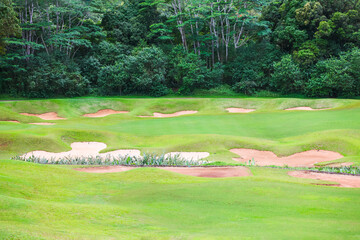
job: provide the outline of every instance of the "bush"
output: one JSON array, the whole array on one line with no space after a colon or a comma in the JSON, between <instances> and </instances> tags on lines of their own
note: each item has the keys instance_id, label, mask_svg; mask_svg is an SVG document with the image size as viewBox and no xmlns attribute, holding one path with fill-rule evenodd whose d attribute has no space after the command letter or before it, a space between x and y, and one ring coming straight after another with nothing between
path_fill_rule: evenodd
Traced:
<instances>
[{"instance_id":1,"label":"bush","mask_svg":"<svg viewBox=\"0 0 360 240\"><path fill-rule=\"evenodd\" d=\"M213 96L234 96L238 95L238 94L234 92L232 88L228 85L221 85L219 86L214 88L208 89L202 89L196 90L194 91L194 95L199 96L206 96L210 95Z\"/></svg>"},{"instance_id":2,"label":"bush","mask_svg":"<svg viewBox=\"0 0 360 240\"><path fill-rule=\"evenodd\" d=\"M196 89L209 89L220 85L222 81L222 77L224 72L223 67L220 63L215 64L214 68L212 69L207 68L206 62L197 55L193 53L185 53L181 46L176 46L178 47L173 48L170 54L170 62L168 66L169 71L168 78L168 86L175 88L179 88L179 94L188 94L192 93Z\"/></svg>"},{"instance_id":3,"label":"bush","mask_svg":"<svg viewBox=\"0 0 360 240\"><path fill-rule=\"evenodd\" d=\"M38 57L34 58L28 70L27 75L23 80L25 85L23 95L27 97L36 97L41 98L59 96L65 96L69 97L85 95L89 92L89 81L81 75L80 69L72 62L67 62L63 60L58 60L54 58L51 58L45 55L39 55Z\"/></svg>"},{"instance_id":4,"label":"bush","mask_svg":"<svg viewBox=\"0 0 360 240\"><path fill-rule=\"evenodd\" d=\"M125 69L127 78L128 78L127 91L129 93L134 93L145 94L153 96L160 96L168 94L169 90L166 86L165 81L167 59L166 56L162 50L156 47L145 47L136 54L125 59L123 68Z\"/></svg>"},{"instance_id":5,"label":"bush","mask_svg":"<svg viewBox=\"0 0 360 240\"><path fill-rule=\"evenodd\" d=\"M166 70L165 68L167 59L161 49L154 47L145 47L132 55L124 57L125 58L119 60L113 65L103 66L99 72L98 79L99 93L102 95L112 95L135 94L139 94L155 96L159 96L166 95L169 91L165 83L165 78Z\"/></svg>"},{"instance_id":6,"label":"bush","mask_svg":"<svg viewBox=\"0 0 360 240\"><path fill-rule=\"evenodd\" d=\"M268 88L270 76L273 71L273 62L280 60L281 54L275 47L275 46L265 42L259 43L253 43L243 47L238 50L238 57L231 63L227 65L227 73L226 71L227 82L233 86L234 91L247 94L252 94L260 89L264 89Z\"/></svg>"},{"instance_id":7,"label":"bush","mask_svg":"<svg viewBox=\"0 0 360 240\"><path fill-rule=\"evenodd\" d=\"M298 66L292 59L291 55L284 55L280 61L274 64L274 72L271 78L271 85L274 90L286 94L293 93L301 91L302 87L304 84L304 78L303 74Z\"/></svg>"},{"instance_id":8,"label":"bush","mask_svg":"<svg viewBox=\"0 0 360 240\"><path fill-rule=\"evenodd\" d=\"M98 91L100 95L122 95L127 82L126 82L128 77L124 69L122 62L119 62L114 65L113 65L102 67L98 74Z\"/></svg>"},{"instance_id":9,"label":"bush","mask_svg":"<svg viewBox=\"0 0 360 240\"><path fill-rule=\"evenodd\" d=\"M313 97L336 97L340 96L345 97L360 96L360 51L358 48L354 48L354 49L348 52L341 54L339 58L332 58L327 60L321 61L317 64L314 71L311 76L311 78L308 82L306 86L306 95Z\"/></svg>"}]
</instances>

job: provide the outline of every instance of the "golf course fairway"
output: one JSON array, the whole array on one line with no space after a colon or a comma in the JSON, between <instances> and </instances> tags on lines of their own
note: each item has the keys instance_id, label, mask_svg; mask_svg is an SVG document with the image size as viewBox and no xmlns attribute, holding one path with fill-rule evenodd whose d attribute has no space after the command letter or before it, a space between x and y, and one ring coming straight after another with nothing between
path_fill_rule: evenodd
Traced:
<instances>
[{"instance_id":1,"label":"golf course fairway","mask_svg":"<svg viewBox=\"0 0 360 240\"><path fill-rule=\"evenodd\" d=\"M353 167L360 167L360 100L340 99L251 98L88 98L0 101L0 239L360 239L360 187L341 187L335 182L290 176L288 166L262 167L253 164L245 166L249 172L247 176L217 178L190 176L153 167L137 167L123 172L101 173L80 172L73 169L91 166L41 164L11 159L35 150L57 153L70 151L72 142L93 142L104 143L101 153L125 149L139 150L142 154L149 153L161 154L173 152L202 152L210 154L204 160L215 165L239 165L238 156L230 149L252 149L271 152L280 158L307 151L320 150L336 153L339 159L315 163L315 167L331 164L352 163ZM254 109L250 112L229 112L227 108ZM285 110L296 108L306 110ZM176 112L189 113L181 115Z\"/></svg>"}]
</instances>

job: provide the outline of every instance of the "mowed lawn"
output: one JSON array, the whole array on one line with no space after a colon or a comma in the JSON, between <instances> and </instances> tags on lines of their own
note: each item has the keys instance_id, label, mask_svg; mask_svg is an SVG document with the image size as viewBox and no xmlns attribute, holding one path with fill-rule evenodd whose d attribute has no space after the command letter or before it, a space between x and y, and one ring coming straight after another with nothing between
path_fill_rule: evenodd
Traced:
<instances>
[{"instance_id":1,"label":"mowed lawn","mask_svg":"<svg viewBox=\"0 0 360 240\"><path fill-rule=\"evenodd\" d=\"M233 154L227 151L232 148L252 148L262 150L270 150L281 156L288 155L298 152L314 149L332 150L341 153L346 157L343 161L351 161L360 164L360 100L318 99L295 99L283 98L273 99L251 98L235 98L231 99L219 98L176 99L162 98L158 99L116 98L81 98L77 99L64 99L0 102L0 120L18 120L22 124L0 121L0 147L2 151L0 157L5 158L35 150L60 151L70 150L70 143L77 141L95 141L107 143L108 147L104 152L121 148L135 148L145 152L155 152L160 153L172 151L207 151L211 153L209 160L232 162ZM171 113L183 110L198 110L197 114L179 117L158 119L150 118L140 118L139 115L151 115L155 112ZM34 113L56 112L68 120L47 121L34 117L19 115L23 112ZM81 116L86 113L93 113L99 110L108 108L116 110L126 110L130 113L112 115L102 118L88 118ZM254 112L245 114L231 114L226 111L226 107L237 107L258 109ZM284 111L284 109L298 106L307 106L315 108L332 108L328 110L316 111ZM34 122L51 122L57 124L50 126L41 126L26 124Z\"/></svg>"},{"instance_id":2,"label":"mowed lawn","mask_svg":"<svg viewBox=\"0 0 360 240\"><path fill-rule=\"evenodd\" d=\"M43 165L6 160L2 160L0 166L0 239L7 239L360 239L360 189L351 189L313 185L316 181L289 177L284 170L279 170L251 167L253 177L217 179L191 177L151 168L137 169L122 173L102 174L83 173L59 166Z\"/></svg>"},{"instance_id":3,"label":"mowed lawn","mask_svg":"<svg viewBox=\"0 0 360 240\"><path fill-rule=\"evenodd\" d=\"M76 99L64 99L0 102L0 160L0 196L0 239L360 239L360 189L322 186L323 181L289 177L286 170L255 167L249 167L253 175L248 177L217 179L191 177L152 168L143 168L120 173L97 174L78 172L67 166L42 165L9 160L13 156L35 150L43 150L57 152L69 150L71 142L84 141L105 142L108 147L105 151L127 148L135 148L145 152L192 151L207 151L211 154L208 160L235 163L230 148L251 148L273 151L280 156L313 149L321 149L339 152L346 157L339 161L350 161L360 166L360 100L323 99L207 98L190 99L162 98L155 99L125 98L80 98ZM165 119L139 118L138 115L150 115L154 112L171 113L183 110L197 110L198 114ZM102 118L86 118L81 116L86 113L93 113L102 109L126 110L130 113L112 115ZM34 113L56 112L67 120L46 121L35 117L19 115L23 112ZM258 110L248 114L231 114L226 111L227 107L253 108ZM283 109L301 106L332 109L319 111L285 111ZM49 122L57 124L50 126L29 125L35 122ZM7 120L17 120L22 123L12 123Z\"/></svg>"}]
</instances>

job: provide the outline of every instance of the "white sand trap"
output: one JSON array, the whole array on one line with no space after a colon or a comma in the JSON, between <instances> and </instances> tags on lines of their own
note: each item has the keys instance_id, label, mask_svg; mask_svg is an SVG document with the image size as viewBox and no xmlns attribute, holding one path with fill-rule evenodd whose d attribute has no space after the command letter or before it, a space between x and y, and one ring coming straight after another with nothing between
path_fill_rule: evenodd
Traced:
<instances>
[{"instance_id":1,"label":"white sand trap","mask_svg":"<svg viewBox=\"0 0 360 240\"><path fill-rule=\"evenodd\" d=\"M55 123L30 123L28 124L37 125L55 125Z\"/></svg>"},{"instance_id":2,"label":"white sand trap","mask_svg":"<svg viewBox=\"0 0 360 240\"><path fill-rule=\"evenodd\" d=\"M330 108L324 108L318 109L314 109L310 107L296 107L292 108L284 109L286 110L293 110L308 111L312 111L325 110L332 109Z\"/></svg>"},{"instance_id":3,"label":"white sand trap","mask_svg":"<svg viewBox=\"0 0 360 240\"><path fill-rule=\"evenodd\" d=\"M325 181L335 182L339 183L335 185L334 184L330 184L330 186L335 186L351 188L360 188L360 176L345 175L339 174L320 173L308 171L291 171L287 174L294 177L303 178L320 180ZM322 185L329 185L327 184L319 184Z\"/></svg>"},{"instance_id":4,"label":"white sand trap","mask_svg":"<svg viewBox=\"0 0 360 240\"><path fill-rule=\"evenodd\" d=\"M99 112L86 114L82 115L85 117L90 117L94 118L103 117L114 114L127 113L129 112L127 111L117 111L110 109L105 109L101 110L97 111Z\"/></svg>"},{"instance_id":5,"label":"white sand trap","mask_svg":"<svg viewBox=\"0 0 360 240\"><path fill-rule=\"evenodd\" d=\"M115 157L123 156L123 157L127 156L136 157L141 157L140 151L132 149L128 150L118 150L110 152L100 154L99 152L107 147L106 143L94 142L75 142L71 144L72 151L57 153L52 153L44 151L35 151L22 155L22 157L27 157L34 156L40 158L44 158L50 160L56 160L61 158L70 157L94 157L99 156L104 159L106 156Z\"/></svg>"},{"instance_id":6,"label":"white sand trap","mask_svg":"<svg viewBox=\"0 0 360 240\"><path fill-rule=\"evenodd\" d=\"M271 165L282 166L287 165L291 167L314 167L314 165L321 162L337 160L344 157L342 155L336 152L321 150L312 150L304 152L298 153L285 157L277 157L273 152L267 151L262 151L251 149L231 149L230 151L242 157L233 159L240 162L247 162L250 160L254 159L256 165L263 166L267 166Z\"/></svg>"},{"instance_id":7,"label":"white sand trap","mask_svg":"<svg viewBox=\"0 0 360 240\"><path fill-rule=\"evenodd\" d=\"M6 122L17 123L21 123L19 121L15 120L8 120L4 121L1 122Z\"/></svg>"},{"instance_id":8,"label":"white sand trap","mask_svg":"<svg viewBox=\"0 0 360 240\"><path fill-rule=\"evenodd\" d=\"M154 112L153 115L154 116L138 116L141 117L149 117L162 118L175 117L179 116L193 114L195 114L199 111L192 111L188 110L190 111L181 111L169 114L166 114Z\"/></svg>"},{"instance_id":9,"label":"white sand trap","mask_svg":"<svg viewBox=\"0 0 360 240\"><path fill-rule=\"evenodd\" d=\"M40 118L44 120L62 120L66 119L64 118L59 117L57 113L55 112L47 112L49 113L39 114L34 114L24 113L20 113L21 115L30 116L35 116Z\"/></svg>"},{"instance_id":10,"label":"white sand trap","mask_svg":"<svg viewBox=\"0 0 360 240\"><path fill-rule=\"evenodd\" d=\"M210 155L208 152L172 152L165 154L165 157L172 157L179 156L179 158L186 160L192 160L197 161L207 157Z\"/></svg>"},{"instance_id":11,"label":"white sand trap","mask_svg":"<svg viewBox=\"0 0 360 240\"><path fill-rule=\"evenodd\" d=\"M226 108L226 110L230 113L249 113L255 111L256 111L256 109L252 109L238 108Z\"/></svg>"}]
</instances>

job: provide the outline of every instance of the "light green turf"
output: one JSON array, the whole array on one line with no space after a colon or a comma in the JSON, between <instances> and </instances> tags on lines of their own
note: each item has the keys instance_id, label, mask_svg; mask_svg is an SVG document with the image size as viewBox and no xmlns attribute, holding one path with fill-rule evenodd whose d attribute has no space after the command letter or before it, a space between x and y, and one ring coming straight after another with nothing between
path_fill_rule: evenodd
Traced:
<instances>
[{"instance_id":1,"label":"light green turf","mask_svg":"<svg viewBox=\"0 0 360 240\"><path fill-rule=\"evenodd\" d=\"M227 151L232 148L254 148L262 150L270 150L281 156L312 149L320 149L337 151L345 156L357 165L360 165L360 100L336 99L250 98L129 98L79 98L75 99L27 100L0 102L0 120L19 120L21 124L16 123L0 122L0 157L7 158L34 150L60 151L69 150L71 141L94 141L105 142L109 147L103 151L115 150L121 148L136 148L146 152L191 151L209 151L211 155L208 160L214 160L228 162L233 162L232 157L237 156ZM172 113L181 110L199 110L197 114L193 115L162 119L142 118L136 116L141 115L150 115L154 112ZM81 117L86 113L90 113L107 108L118 110L129 110L128 114L119 114L96 119ZM36 113L44 113L54 111L68 120L45 121L38 118L20 115L21 112ZM225 111L227 107L254 108L258 110L248 114L230 114ZM315 111L284 111L283 109L299 106L307 106L315 108L332 108L331 110ZM29 125L30 122L55 122L55 126L43 126Z\"/></svg>"},{"instance_id":2,"label":"light green turf","mask_svg":"<svg viewBox=\"0 0 360 240\"><path fill-rule=\"evenodd\" d=\"M73 171L71 166L40 165L11 160L0 160L0 239L360 239L360 189L351 189L313 185L330 182L289 177L286 170L251 167L252 176L240 178L214 179L192 177L150 168L110 174L92 174ZM321 149L337 151L346 156L340 161L351 161L360 166L360 100L317 99L211 98L168 99L112 98L80 98L71 99L8 101L0 102L0 120L18 120L22 123L0 122L0 159L7 159L12 156L34 150L60 151L69 150L73 141L98 141L108 144L106 151L122 148L136 148L146 152L191 151L207 151L211 153L209 160L233 162L229 149L242 147L271 150L282 156L310 149ZM137 115L150 115L154 112L172 113L181 110L199 110L195 115L164 119L138 118ZM80 116L106 108L131 111L126 114L119 114L101 118L90 119ZM22 116L20 112L41 113L55 111L68 120L54 121L44 121L36 117ZM330 110L309 112L287 111L282 109L298 106L309 106L315 108L333 108ZM257 108L256 112L245 114L229 114L224 109L228 107ZM33 122L55 122L55 126L39 126L26 124Z\"/></svg>"},{"instance_id":3,"label":"light green turf","mask_svg":"<svg viewBox=\"0 0 360 240\"><path fill-rule=\"evenodd\" d=\"M151 168L137 169L122 173L102 174L94 174L78 172L61 166L41 165L10 160L1 160L0 165L0 239L277 239L360 239L360 189L351 189L313 185L309 183L323 183L316 180L300 179L288 176L285 170L260 168L250 168L254 176L239 178L215 179L191 177Z\"/></svg>"}]
</instances>

